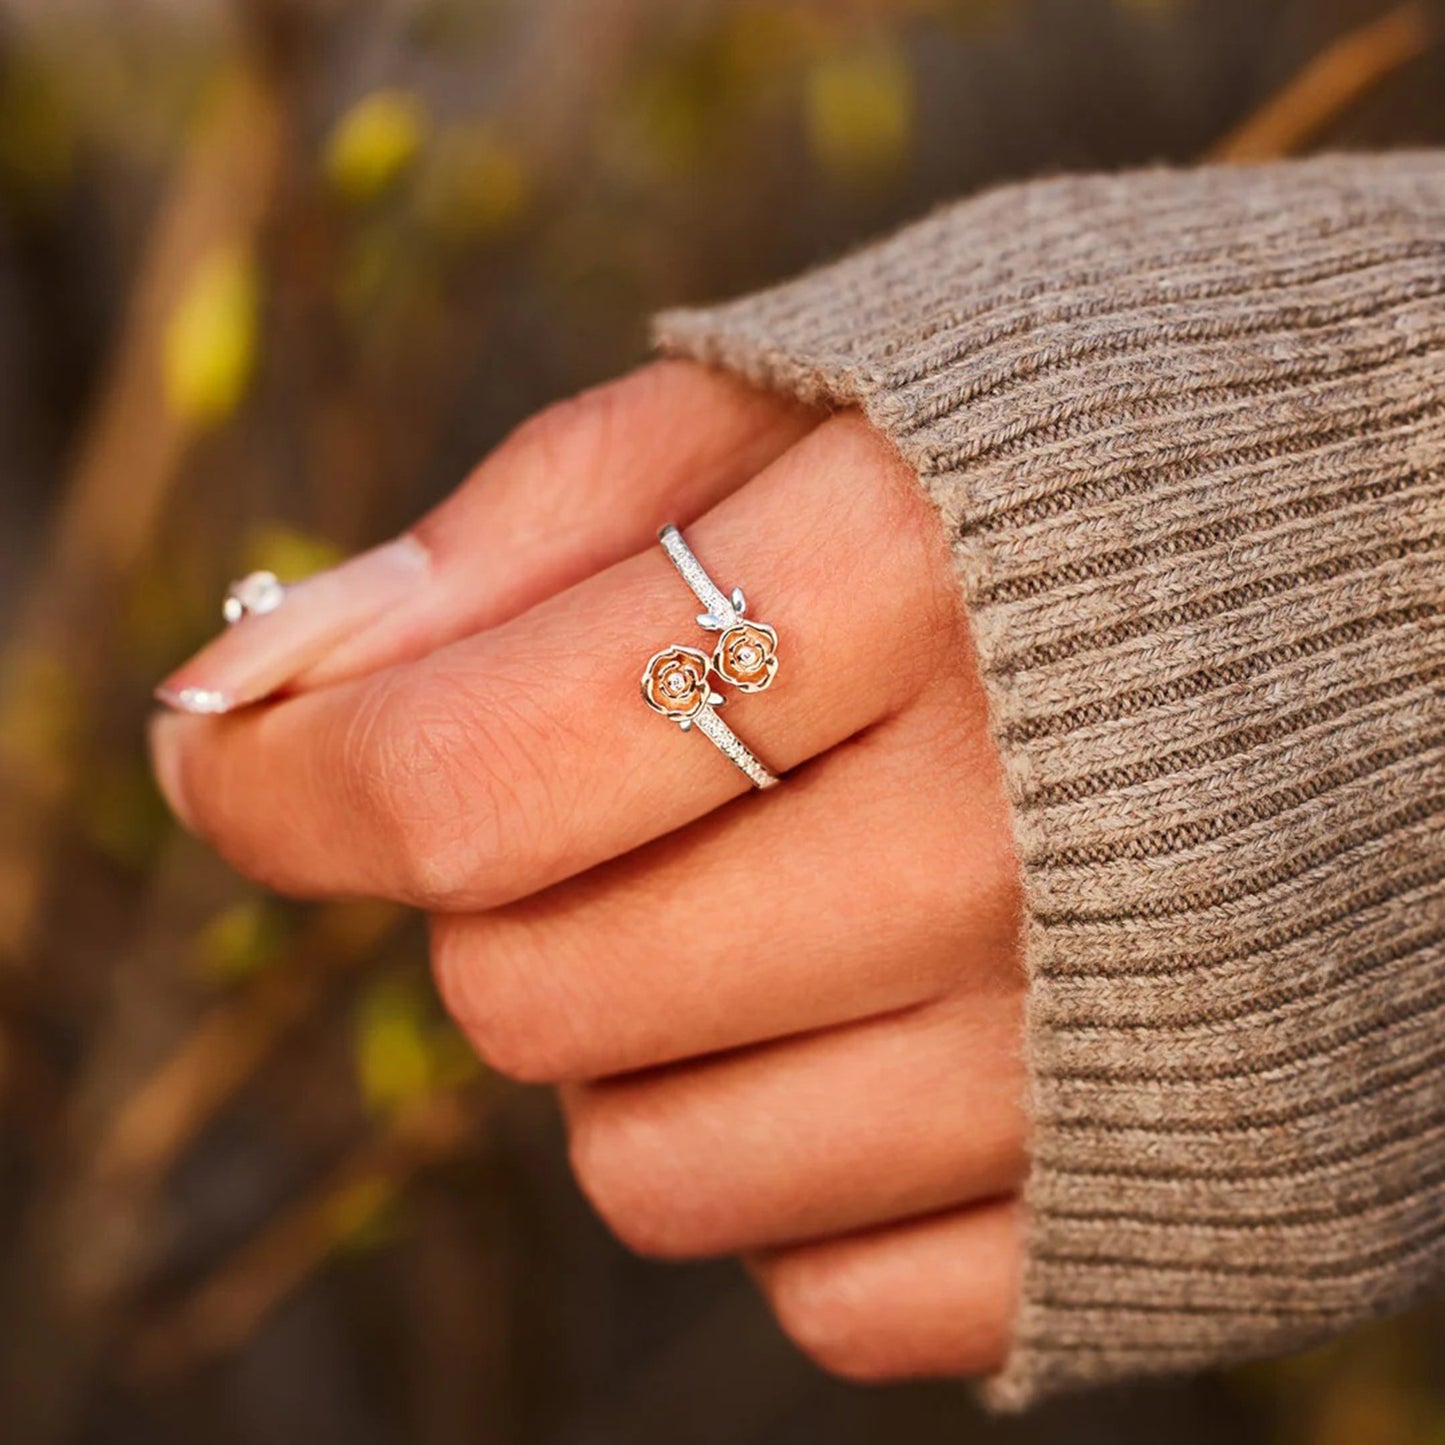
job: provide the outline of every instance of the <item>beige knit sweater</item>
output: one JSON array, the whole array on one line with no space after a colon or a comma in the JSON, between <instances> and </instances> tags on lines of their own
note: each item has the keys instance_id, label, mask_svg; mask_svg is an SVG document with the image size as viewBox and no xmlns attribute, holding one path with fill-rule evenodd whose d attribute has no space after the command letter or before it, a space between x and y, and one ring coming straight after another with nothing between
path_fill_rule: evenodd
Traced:
<instances>
[{"instance_id":1,"label":"beige knit sweater","mask_svg":"<svg viewBox=\"0 0 1445 1445\"><path fill-rule=\"evenodd\" d=\"M1445 153L1045 181L999 190L946 210L869 250L758 297L661 318L662 345L804 396L860 405L914 467L948 530L975 629L1026 876L1033 1135L1027 1263L1014 1352L991 1395L1012 1406L1069 1385L1211 1364L1291 1347L1403 1303L1445 1267L1445 321Z\"/></svg>"}]
</instances>

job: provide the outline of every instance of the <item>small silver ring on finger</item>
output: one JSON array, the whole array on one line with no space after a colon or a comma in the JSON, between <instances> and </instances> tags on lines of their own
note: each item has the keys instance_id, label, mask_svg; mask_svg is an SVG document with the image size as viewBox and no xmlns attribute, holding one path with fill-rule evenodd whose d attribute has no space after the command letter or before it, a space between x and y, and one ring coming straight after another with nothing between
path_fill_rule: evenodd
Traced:
<instances>
[{"instance_id":1,"label":"small silver ring on finger","mask_svg":"<svg viewBox=\"0 0 1445 1445\"><path fill-rule=\"evenodd\" d=\"M274 573L267 571L256 571L228 586L223 605L223 616L228 624L234 625L247 617L265 615L278 609L286 597L286 589Z\"/></svg>"}]
</instances>

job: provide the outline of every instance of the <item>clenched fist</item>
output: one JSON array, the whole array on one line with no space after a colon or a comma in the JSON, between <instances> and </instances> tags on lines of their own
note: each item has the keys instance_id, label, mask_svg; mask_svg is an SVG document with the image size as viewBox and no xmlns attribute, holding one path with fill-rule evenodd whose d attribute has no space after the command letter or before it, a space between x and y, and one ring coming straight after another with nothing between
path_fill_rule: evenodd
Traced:
<instances>
[{"instance_id":1,"label":"clenched fist","mask_svg":"<svg viewBox=\"0 0 1445 1445\"><path fill-rule=\"evenodd\" d=\"M1007 1352L1022 1250L1016 1196L1026 1169L1019 890L1003 791L961 602L938 520L905 465L857 414L819 415L687 362L663 362L548 411L525 425L407 537L286 590L281 606L246 617L167 681L153 740L157 769L176 812L242 871L290 894L385 896L429 910L435 975L448 1007L490 1065L519 1079L559 1085L578 1181L615 1232L637 1251L665 1257L742 1254L790 1336L827 1368L858 1378L986 1372ZM766 691L718 685L725 721L784 781L764 793L696 731L686 735L637 697L646 659L674 645L706 652L716 643L655 534L676 521L712 578L745 586L749 613L777 630L776 674Z\"/></svg>"}]
</instances>

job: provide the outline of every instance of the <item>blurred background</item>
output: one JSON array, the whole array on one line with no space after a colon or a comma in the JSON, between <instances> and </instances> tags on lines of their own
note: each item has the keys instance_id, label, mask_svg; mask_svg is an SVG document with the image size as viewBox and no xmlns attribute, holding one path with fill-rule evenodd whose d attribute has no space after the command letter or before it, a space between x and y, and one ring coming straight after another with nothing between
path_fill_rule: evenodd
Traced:
<instances>
[{"instance_id":1,"label":"blurred background","mask_svg":"<svg viewBox=\"0 0 1445 1445\"><path fill-rule=\"evenodd\" d=\"M417 920L381 906L290 906L248 888L168 822L146 773L141 739L153 682L215 628L224 583L257 566L294 577L406 524L529 411L644 358L649 312L775 280L980 184L1056 170L1350 146L1445 144L1445 18L1438 6L1327 0L174 0L0 0L0 1439L9 1444L581 1445L587 1442L1270 1442L1328 1445L1445 1445L1445 1339L1439 1310L1378 1326L1313 1355L1177 1385L1135 1387L992 1423L953 1385L861 1390L828 1380L792 1352L734 1265L662 1266L632 1260L603 1233L571 1185L551 1099L485 1075L438 1014Z\"/></svg>"}]
</instances>

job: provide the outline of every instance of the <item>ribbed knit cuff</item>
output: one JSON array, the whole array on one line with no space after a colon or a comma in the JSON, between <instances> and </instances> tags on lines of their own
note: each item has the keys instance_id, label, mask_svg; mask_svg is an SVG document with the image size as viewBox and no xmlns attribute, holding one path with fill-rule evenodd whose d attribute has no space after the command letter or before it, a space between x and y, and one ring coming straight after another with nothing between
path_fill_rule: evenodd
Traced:
<instances>
[{"instance_id":1,"label":"ribbed knit cuff","mask_svg":"<svg viewBox=\"0 0 1445 1445\"><path fill-rule=\"evenodd\" d=\"M660 318L661 345L808 398L860 405L916 470L954 546L1011 794L1028 906L1028 1042L1034 1123L1026 1273L1012 1356L990 1398L1011 1407L1068 1385L1206 1365L1286 1348L1399 1304L1445 1262L1445 551L1445 156L1413 155L1048 181L1000 190L944 211L871 249L758 297Z\"/></svg>"}]
</instances>

